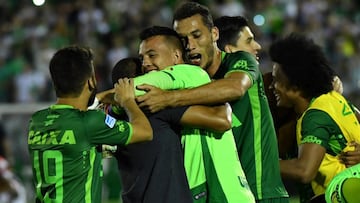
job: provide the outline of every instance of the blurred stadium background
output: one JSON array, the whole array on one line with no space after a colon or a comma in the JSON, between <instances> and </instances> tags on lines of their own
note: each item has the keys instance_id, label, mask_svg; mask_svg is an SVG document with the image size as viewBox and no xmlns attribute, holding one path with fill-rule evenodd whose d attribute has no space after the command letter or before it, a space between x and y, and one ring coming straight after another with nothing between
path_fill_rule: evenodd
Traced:
<instances>
[{"instance_id":1,"label":"blurred stadium background","mask_svg":"<svg viewBox=\"0 0 360 203\"><path fill-rule=\"evenodd\" d=\"M171 26L173 10L184 1L170 0L15 0L0 0L0 123L5 130L0 136L13 170L26 186L29 202L33 202L32 174L27 149L27 127L30 114L39 109L47 106L55 101L48 70L49 59L56 50L64 46L72 44L79 44L91 47L95 51L96 71L99 91L111 88L110 70L119 59L130 56L136 56L139 42L137 35L143 28L152 25L158 25ZM263 49L260 55L260 67L263 72L271 71L271 63L267 54L268 46L276 38L294 31L305 33L323 47L333 67L343 82L344 94L351 102L360 108L360 7L360 1L346 0L222 0L214 1L204 0L198 2L208 6L213 14L214 18L223 15L242 15L248 18L251 23L257 41L261 44ZM105 164L106 172L104 187L104 202L119 202L119 187L114 160L107 160Z\"/></svg>"}]
</instances>

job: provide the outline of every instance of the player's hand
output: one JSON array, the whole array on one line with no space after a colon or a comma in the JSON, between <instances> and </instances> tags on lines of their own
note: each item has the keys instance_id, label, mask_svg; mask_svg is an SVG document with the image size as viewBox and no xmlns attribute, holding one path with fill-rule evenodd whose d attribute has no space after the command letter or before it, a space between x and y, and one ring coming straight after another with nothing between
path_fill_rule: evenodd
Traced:
<instances>
[{"instance_id":1,"label":"player's hand","mask_svg":"<svg viewBox=\"0 0 360 203\"><path fill-rule=\"evenodd\" d=\"M139 107L144 108L152 113L154 113L166 108L169 105L167 104L168 100L167 95L170 93L167 91L165 91L153 86L144 84L145 85L139 85L135 88L146 91L147 93L141 96L138 96L136 99L139 104Z\"/></svg>"},{"instance_id":2,"label":"player's hand","mask_svg":"<svg viewBox=\"0 0 360 203\"><path fill-rule=\"evenodd\" d=\"M100 92L96 94L96 98L101 102L99 103L110 104L116 104L116 103L114 99L115 89L113 88L111 89Z\"/></svg>"},{"instance_id":3,"label":"player's hand","mask_svg":"<svg viewBox=\"0 0 360 203\"><path fill-rule=\"evenodd\" d=\"M349 167L357 164L360 163L360 144L355 142L351 142L350 145L350 146L354 146L354 151L352 151L342 152L339 157L342 162L347 166L345 167Z\"/></svg>"},{"instance_id":4,"label":"player's hand","mask_svg":"<svg viewBox=\"0 0 360 203\"><path fill-rule=\"evenodd\" d=\"M114 86L115 91L114 100L122 107L124 107L128 101L135 101L135 95L134 90L133 79L123 78L121 79L119 79L117 83Z\"/></svg>"}]
</instances>

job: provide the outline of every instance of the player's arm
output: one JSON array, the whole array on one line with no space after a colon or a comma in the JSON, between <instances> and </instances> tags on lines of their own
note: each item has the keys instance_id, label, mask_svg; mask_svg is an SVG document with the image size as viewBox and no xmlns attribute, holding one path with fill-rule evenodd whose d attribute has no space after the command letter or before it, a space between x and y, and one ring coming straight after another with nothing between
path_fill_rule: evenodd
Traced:
<instances>
[{"instance_id":1,"label":"player's arm","mask_svg":"<svg viewBox=\"0 0 360 203\"><path fill-rule=\"evenodd\" d=\"M174 83L171 77L167 74L161 71L152 71L152 72L139 76L137 76L134 80L135 95L137 96L144 95L146 92L146 90L139 89L136 87L145 83L163 89L174 89L173 83L174 85Z\"/></svg>"},{"instance_id":2,"label":"player's arm","mask_svg":"<svg viewBox=\"0 0 360 203\"><path fill-rule=\"evenodd\" d=\"M286 160L280 160L280 169L282 178L287 178L291 179L296 180L303 183L308 183L312 181L315 177L317 173L324 156L327 150L322 146L318 144L310 143L306 143L299 146L299 151L298 158L294 159Z\"/></svg>"},{"instance_id":3,"label":"player's arm","mask_svg":"<svg viewBox=\"0 0 360 203\"><path fill-rule=\"evenodd\" d=\"M95 99L102 103L109 104L116 104L115 100L114 102L114 97L115 89L113 88L108 90L107 90L97 93Z\"/></svg>"},{"instance_id":4,"label":"player's arm","mask_svg":"<svg viewBox=\"0 0 360 203\"><path fill-rule=\"evenodd\" d=\"M142 90L136 88L136 86L146 83L162 89L173 89L173 81L168 75L164 73L159 71L157 72L153 72L149 73L133 78L134 82L133 81L135 93L136 96L142 95L146 93L146 91ZM107 90L97 93L95 99L94 103L88 108L91 109L95 109L99 102L103 103L108 104L116 105L116 102L114 100L114 88Z\"/></svg>"},{"instance_id":5,"label":"player's arm","mask_svg":"<svg viewBox=\"0 0 360 203\"><path fill-rule=\"evenodd\" d=\"M124 109L128 116L130 122L132 126L133 132L132 136L129 142L130 143L138 142L143 141L152 140L153 136L153 132L149 121L145 115L140 109L136 103L135 98L133 85L133 80L125 78L123 79L119 79L115 86L115 95L114 97L116 102Z\"/></svg>"},{"instance_id":6,"label":"player's arm","mask_svg":"<svg viewBox=\"0 0 360 203\"><path fill-rule=\"evenodd\" d=\"M183 125L189 126L197 128L202 128L212 130L216 132L224 132L231 128L231 113L232 113L230 105L226 103L225 105L215 106L206 106L198 105L190 106L185 112L181 118L180 122Z\"/></svg>"},{"instance_id":7,"label":"player's arm","mask_svg":"<svg viewBox=\"0 0 360 203\"><path fill-rule=\"evenodd\" d=\"M156 112L167 107L173 107L190 105L201 104L208 104L210 105L228 102L241 98L252 85L252 81L248 75L244 72L236 71L227 75L224 79L220 79L204 85L194 88L181 90L169 91L163 91L159 89L152 86L146 85L142 85L137 87L147 91L148 93L142 96L136 98L139 103L140 102L139 106L148 108L152 112Z\"/></svg>"},{"instance_id":8,"label":"player's arm","mask_svg":"<svg viewBox=\"0 0 360 203\"><path fill-rule=\"evenodd\" d=\"M211 81L208 75L204 70L199 67L185 64L181 64L183 65L178 65L170 66L160 71L153 71L143 75L134 78L134 86L136 87L140 85L145 84L151 85L164 90L169 90L190 88L202 85L210 82ZM146 93L146 91L136 88L135 95L138 96L142 95Z\"/></svg>"}]
</instances>

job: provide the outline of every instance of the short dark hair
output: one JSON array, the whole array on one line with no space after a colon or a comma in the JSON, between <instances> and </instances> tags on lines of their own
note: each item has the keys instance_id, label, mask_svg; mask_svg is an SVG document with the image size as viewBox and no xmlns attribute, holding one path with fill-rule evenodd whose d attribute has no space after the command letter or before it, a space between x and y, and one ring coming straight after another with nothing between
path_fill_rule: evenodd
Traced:
<instances>
[{"instance_id":1,"label":"short dark hair","mask_svg":"<svg viewBox=\"0 0 360 203\"><path fill-rule=\"evenodd\" d=\"M289 80L289 85L297 87L301 90L304 97L308 99L314 98L333 90L332 82L335 75L334 71L330 66L326 57L320 46L316 45L312 39L308 38L301 34L291 33L290 35L278 40L271 44L269 51L270 56L272 60L280 65L283 72Z\"/></svg>"},{"instance_id":2,"label":"short dark hair","mask_svg":"<svg viewBox=\"0 0 360 203\"><path fill-rule=\"evenodd\" d=\"M113 68L111 73L112 81L113 84L117 83L117 81L121 78L125 78L125 77L129 78L133 78L142 74L141 65L142 67L141 61L139 58L135 57L127 57L129 58L124 58L118 61Z\"/></svg>"},{"instance_id":3,"label":"short dark hair","mask_svg":"<svg viewBox=\"0 0 360 203\"><path fill-rule=\"evenodd\" d=\"M90 77L94 75L93 64L93 54L91 49L87 47L82 47L74 45L67 47L63 48L57 51L52 58L49 65L50 73L53 83L57 97L71 97L80 95L81 92L85 84Z\"/></svg>"},{"instance_id":4,"label":"short dark hair","mask_svg":"<svg viewBox=\"0 0 360 203\"><path fill-rule=\"evenodd\" d=\"M160 35L169 36L170 36L181 39L180 38L176 31L168 27L160 26L156 26L157 25L149 27L148 27L141 31L139 37L141 41L145 40L151 37Z\"/></svg>"},{"instance_id":5,"label":"short dark hair","mask_svg":"<svg viewBox=\"0 0 360 203\"><path fill-rule=\"evenodd\" d=\"M202 20L205 26L210 30L214 27L213 18L208 8L205 6L195 2L187 2L183 4L180 7L175 10L173 18L173 25L175 21L183 20L183 19L191 17L198 14L201 15Z\"/></svg>"},{"instance_id":6,"label":"short dark hair","mask_svg":"<svg viewBox=\"0 0 360 203\"><path fill-rule=\"evenodd\" d=\"M186 57L185 47L184 46L182 42L182 40L176 31L168 27L160 26L151 26L142 30L139 36L140 40L143 41L155 36L163 36L166 41L167 44L172 46L180 50L181 50L183 59L186 63L188 61Z\"/></svg>"},{"instance_id":7,"label":"short dark hair","mask_svg":"<svg viewBox=\"0 0 360 203\"><path fill-rule=\"evenodd\" d=\"M231 45L236 46L236 43L239 37L238 33L244 29L244 27L249 26L248 21L247 19L241 16L223 16L214 20L214 25L218 28L219 32L219 39L217 40L217 44L220 49L224 51L226 45Z\"/></svg>"}]
</instances>

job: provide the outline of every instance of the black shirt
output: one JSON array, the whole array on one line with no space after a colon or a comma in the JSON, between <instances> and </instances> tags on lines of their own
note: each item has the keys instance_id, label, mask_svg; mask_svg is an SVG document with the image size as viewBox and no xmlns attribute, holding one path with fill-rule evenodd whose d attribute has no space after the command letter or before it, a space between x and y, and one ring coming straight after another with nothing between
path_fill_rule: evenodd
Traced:
<instances>
[{"instance_id":1,"label":"black shirt","mask_svg":"<svg viewBox=\"0 0 360 203\"><path fill-rule=\"evenodd\" d=\"M165 203L169 202L174 203L188 203L192 202L192 198L188 184L183 163L183 153L181 147L179 136L174 130L179 129L180 119L188 107L181 107L177 108L164 110L152 115L148 116L150 122L153 129L153 140L149 142L131 144L124 147L119 145L115 156L118 161L118 170L119 168L122 184L122 197L123 203L135 203L139 202L146 203Z\"/></svg>"}]
</instances>

